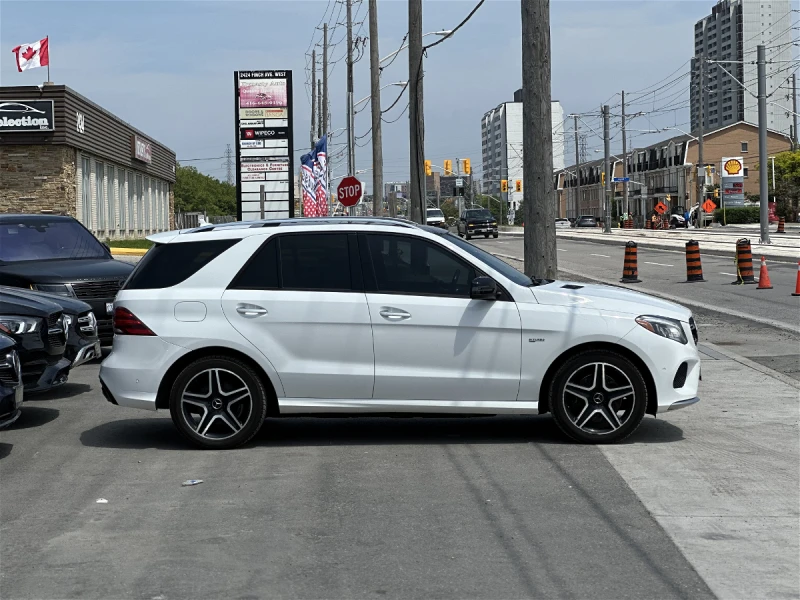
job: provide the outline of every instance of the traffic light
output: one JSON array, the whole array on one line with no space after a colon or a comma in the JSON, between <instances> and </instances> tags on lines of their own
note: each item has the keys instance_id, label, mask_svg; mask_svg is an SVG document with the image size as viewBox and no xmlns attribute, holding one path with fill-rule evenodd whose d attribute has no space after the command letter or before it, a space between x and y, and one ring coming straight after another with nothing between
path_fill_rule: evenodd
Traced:
<instances>
[{"instance_id":1,"label":"traffic light","mask_svg":"<svg viewBox=\"0 0 800 600\"><path fill-rule=\"evenodd\" d=\"M426 176L431 176L432 174L432 165L430 160L425 160L424 162L425 172Z\"/></svg>"},{"instance_id":2,"label":"traffic light","mask_svg":"<svg viewBox=\"0 0 800 600\"><path fill-rule=\"evenodd\" d=\"M711 176L711 169L712 169L711 165L706 165L705 168L706 172L706 176L709 177Z\"/></svg>"},{"instance_id":3,"label":"traffic light","mask_svg":"<svg viewBox=\"0 0 800 600\"><path fill-rule=\"evenodd\" d=\"M500 188L502 193L507 193L508 191L508 180L501 180L501 186Z\"/></svg>"},{"instance_id":4,"label":"traffic light","mask_svg":"<svg viewBox=\"0 0 800 600\"><path fill-rule=\"evenodd\" d=\"M522 192L522 181L520 180L516 180L515 183L515 192Z\"/></svg>"},{"instance_id":5,"label":"traffic light","mask_svg":"<svg viewBox=\"0 0 800 600\"><path fill-rule=\"evenodd\" d=\"M465 157L464 162L464 172L467 176L471 174L471 166L470 159Z\"/></svg>"},{"instance_id":6,"label":"traffic light","mask_svg":"<svg viewBox=\"0 0 800 600\"><path fill-rule=\"evenodd\" d=\"M714 191L714 196L715 198L719 198L720 194L720 192L719 188L715 188Z\"/></svg>"},{"instance_id":7,"label":"traffic light","mask_svg":"<svg viewBox=\"0 0 800 600\"><path fill-rule=\"evenodd\" d=\"M605 172L602 172L601 175L601 185L604 186L605 186Z\"/></svg>"},{"instance_id":8,"label":"traffic light","mask_svg":"<svg viewBox=\"0 0 800 600\"><path fill-rule=\"evenodd\" d=\"M453 160L447 159L445 160L444 161L444 166L445 176L452 176L453 174L452 165L452 161Z\"/></svg>"}]
</instances>

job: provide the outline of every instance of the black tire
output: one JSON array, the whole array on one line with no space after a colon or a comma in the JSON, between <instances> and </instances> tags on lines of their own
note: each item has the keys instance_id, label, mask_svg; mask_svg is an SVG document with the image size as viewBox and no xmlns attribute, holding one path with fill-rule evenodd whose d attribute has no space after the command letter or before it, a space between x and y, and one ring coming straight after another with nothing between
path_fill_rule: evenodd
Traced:
<instances>
[{"instance_id":1,"label":"black tire","mask_svg":"<svg viewBox=\"0 0 800 600\"><path fill-rule=\"evenodd\" d=\"M583 443L614 443L625 439L637 429L644 417L648 401L647 388L643 375L633 363L623 356L613 351L601 350L582 352L567 360L555 374L549 391L550 409L559 428L570 438ZM584 409L579 395L565 389L569 382L577 389L576 381L587 383L594 372L593 387L597 382L597 371L591 368L597 364L610 365L600 390L601 401L595 402L599 390L583 391L581 387L578 392L587 396ZM624 385L618 389L630 386L634 393L609 402L614 410L610 410L608 398L620 394L608 393L604 384L608 382L613 386L615 381ZM617 426L611 422L616 416ZM593 411L582 414L581 410Z\"/></svg>"},{"instance_id":2,"label":"black tire","mask_svg":"<svg viewBox=\"0 0 800 600\"><path fill-rule=\"evenodd\" d=\"M498 232L497 234L496 232L494 235L493 233L493 238L497 239L499 236Z\"/></svg>"},{"instance_id":3,"label":"black tire","mask_svg":"<svg viewBox=\"0 0 800 600\"><path fill-rule=\"evenodd\" d=\"M488 239L490 236L490 234L484 234L485 239Z\"/></svg>"},{"instance_id":4,"label":"black tire","mask_svg":"<svg viewBox=\"0 0 800 600\"><path fill-rule=\"evenodd\" d=\"M170 394L170 413L174 424L183 436L195 445L204 449L230 449L248 442L259 430L265 421L267 410L267 394L261 379L248 365L234 358L223 356L212 356L199 359L186 367L174 381ZM236 393L240 383L249 394L249 403L239 397L245 392ZM212 415L204 429L207 435L199 433L206 415ZM196 422L191 410L204 411ZM184 399L184 393L191 389L189 397ZM216 383L210 382L216 371ZM203 395L205 387L208 389L207 398ZM221 406L211 406L218 400ZM205 379L204 372L209 372L209 378ZM199 404L206 404L207 408L201 408ZM230 396L229 402L225 396Z\"/></svg>"},{"instance_id":5,"label":"black tire","mask_svg":"<svg viewBox=\"0 0 800 600\"><path fill-rule=\"evenodd\" d=\"M472 237L468 234L465 234L465 238L466 240L470 240L471 238Z\"/></svg>"}]
</instances>

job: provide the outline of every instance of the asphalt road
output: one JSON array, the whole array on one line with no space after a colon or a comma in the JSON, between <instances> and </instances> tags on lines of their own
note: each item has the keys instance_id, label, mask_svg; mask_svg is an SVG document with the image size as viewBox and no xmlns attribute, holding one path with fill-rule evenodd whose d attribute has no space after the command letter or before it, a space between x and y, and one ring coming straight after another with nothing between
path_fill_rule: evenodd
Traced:
<instances>
[{"instance_id":1,"label":"asphalt road","mask_svg":"<svg viewBox=\"0 0 800 600\"><path fill-rule=\"evenodd\" d=\"M567 444L549 417L508 417L465 419L271 419L252 444L234 451L198 451L182 442L167 416L111 406L100 396L96 363L75 370L68 385L46 396L31 397L14 428L0 432L0 562L0 598L136 598L165 600L183 598L712 598L710 590L597 447ZM624 447L634 453L682 439L682 430L666 421L649 418ZM192 488L180 486L188 478L205 482Z\"/></svg>"}]
</instances>

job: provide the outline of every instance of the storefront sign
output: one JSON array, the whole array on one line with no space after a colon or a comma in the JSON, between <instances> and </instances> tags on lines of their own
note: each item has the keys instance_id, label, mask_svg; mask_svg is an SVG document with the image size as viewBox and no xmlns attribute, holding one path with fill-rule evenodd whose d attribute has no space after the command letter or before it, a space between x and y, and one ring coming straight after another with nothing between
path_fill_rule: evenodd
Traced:
<instances>
[{"instance_id":1,"label":"storefront sign","mask_svg":"<svg viewBox=\"0 0 800 600\"><path fill-rule=\"evenodd\" d=\"M270 216L294 217L294 186L289 185L293 174L292 115L292 71L238 71L234 73L235 93L235 113L237 140L236 154L237 168L237 217L241 220L261 219L260 204L251 202L243 203L242 181L260 181L281 182L289 191L288 198L271 201ZM280 210L275 209L280 204Z\"/></svg>"},{"instance_id":2,"label":"storefront sign","mask_svg":"<svg viewBox=\"0 0 800 600\"><path fill-rule=\"evenodd\" d=\"M54 102L50 100L15 100L0 102L0 133L11 132L27 132L54 131Z\"/></svg>"},{"instance_id":3,"label":"storefront sign","mask_svg":"<svg viewBox=\"0 0 800 600\"><path fill-rule=\"evenodd\" d=\"M152 146L150 142L142 138L137 135L133 135L131 139L132 145L133 157L137 160L150 164L152 161Z\"/></svg>"}]
</instances>

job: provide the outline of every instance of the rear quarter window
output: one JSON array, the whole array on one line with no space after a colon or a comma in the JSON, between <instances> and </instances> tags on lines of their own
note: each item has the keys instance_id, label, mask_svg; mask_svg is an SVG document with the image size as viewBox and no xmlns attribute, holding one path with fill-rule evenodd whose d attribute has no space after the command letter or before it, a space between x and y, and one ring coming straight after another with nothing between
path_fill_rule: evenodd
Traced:
<instances>
[{"instance_id":1,"label":"rear quarter window","mask_svg":"<svg viewBox=\"0 0 800 600\"><path fill-rule=\"evenodd\" d=\"M174 286L181 283L193 275L240 240L214 240L168 244L157 244L148 251L139 263L124 286L124 290L145 289L160 289Z\"/></svg>"}]
</instances>

